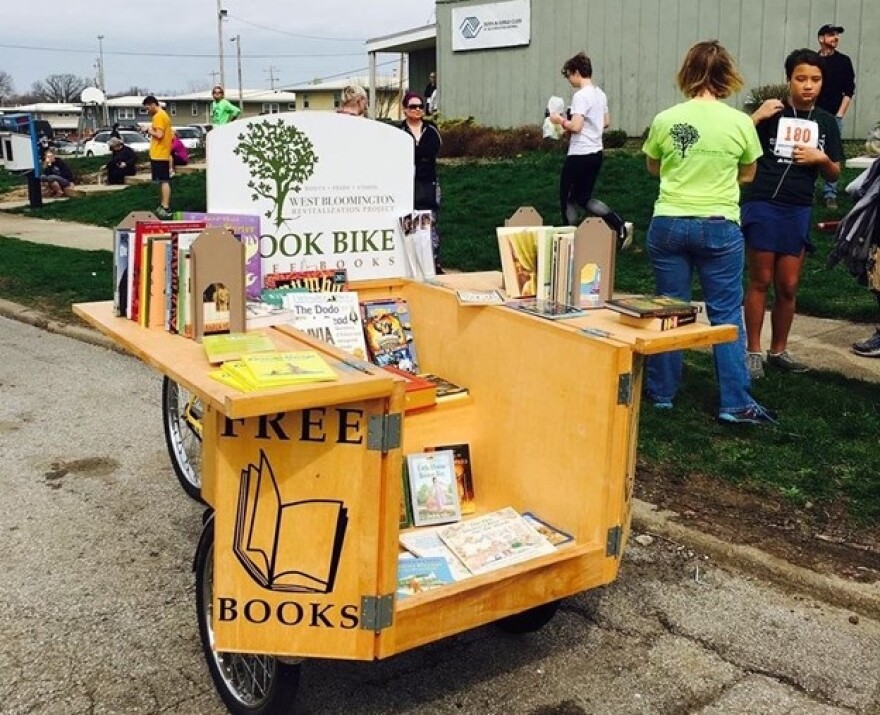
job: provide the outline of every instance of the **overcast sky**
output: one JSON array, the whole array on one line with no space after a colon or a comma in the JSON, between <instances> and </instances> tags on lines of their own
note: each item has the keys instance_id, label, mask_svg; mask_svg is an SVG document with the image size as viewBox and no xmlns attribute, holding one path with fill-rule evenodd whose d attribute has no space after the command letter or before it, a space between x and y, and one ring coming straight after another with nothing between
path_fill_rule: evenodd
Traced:
<instances>
[{"instance_id":1,"label":"overcast sky","mask_svg":"<svg viewBox=\"0 0 880 715\"><path fill-rule=\"evenodd\" d=\"M155 94L206 89L219 79L217 0L148 0L139 3L104 0L71 3L1 0L0 5L0 69L12 75L15 93L26 93L34 82L54 74L69 74L94 80L99 52L99 35L103 35L103 53L107 94L121 93L136 85ZM237 86L236 46L229 38L240 35L244 89L270 88L273 79L276 88L308 82L314 79L366 74L367 58L363 41L434 23L434 0L221 0L221 6L229 15L223 23L226 86ZM386 66L378 68L381 74L391 74L399 65L394 55L378 55Z\"/></svg>"}]
</instances>

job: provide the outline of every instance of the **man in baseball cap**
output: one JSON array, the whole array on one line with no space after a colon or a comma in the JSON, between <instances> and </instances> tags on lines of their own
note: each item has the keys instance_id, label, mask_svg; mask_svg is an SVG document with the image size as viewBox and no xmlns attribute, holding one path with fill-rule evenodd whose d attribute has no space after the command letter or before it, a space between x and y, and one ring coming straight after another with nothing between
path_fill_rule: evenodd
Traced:
<instances>
[{"instance_id":1,"label":"man in baseball cap","mask_svg":"<svg viewBox=\"0 0 880 715\"><path fill-rule=\"evenodd\" d=\"M816 102L817 106L835 116L842 133L843 119L853 98L855 89L855 74L850 58L837 50L840 35L845 31L842 26L830 23L821 26L817 32L819 47L818 51L824 61L822 86ZM823 191L826 207L837 209L837 182L826 182Z\"/></svg>"}]
</instances>

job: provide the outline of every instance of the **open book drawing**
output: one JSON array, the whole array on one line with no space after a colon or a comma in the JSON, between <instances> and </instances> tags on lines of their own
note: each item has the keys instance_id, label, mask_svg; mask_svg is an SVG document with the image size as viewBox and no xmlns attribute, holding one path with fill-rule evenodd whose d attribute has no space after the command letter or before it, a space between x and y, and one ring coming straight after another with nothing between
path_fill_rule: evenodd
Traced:
<instances>
[{"instance_id":1,"label":"open book drawing","mask_svg":"<svg viewBox=\"0 0 880 715\"><path fill-rule=\"evenodd\" d=\"M284 502L272 468L265 454L261 449L258 467L252 463L242 470L233 544L234 554L256 583L271 591L329 593L333 591L348 521L348 510L340 500L318 499Z\"/></svg>"}]
</instances>

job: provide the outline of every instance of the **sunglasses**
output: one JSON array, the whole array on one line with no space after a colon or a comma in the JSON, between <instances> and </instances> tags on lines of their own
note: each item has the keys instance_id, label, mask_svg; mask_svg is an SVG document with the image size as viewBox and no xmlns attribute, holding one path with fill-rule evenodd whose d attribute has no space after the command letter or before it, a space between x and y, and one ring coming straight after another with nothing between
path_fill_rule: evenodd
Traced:
<instances>
[{"instance_id":1,"label":"sunglasses","mask_svg":"<svg viewBox=\"0 0 880 715\"><path fill-rule=\"evenodd\" d=\"M423 105L421 104L409 104L405 106L408 109L415 110L419 110L423 109Z\"/></svg>"}]
</instances>

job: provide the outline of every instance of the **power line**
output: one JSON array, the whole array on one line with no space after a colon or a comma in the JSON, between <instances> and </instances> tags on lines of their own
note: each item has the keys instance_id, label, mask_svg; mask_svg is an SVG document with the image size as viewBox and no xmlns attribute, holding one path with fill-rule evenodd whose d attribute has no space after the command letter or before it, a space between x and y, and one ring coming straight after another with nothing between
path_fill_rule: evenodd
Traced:
<instances>
[{"instance_id":1,"label":"power line","mask_svg":"<svg viewBox=\"0 0 880 715\"><path fill-rule=\"evenodd\" d=\"M231 14L227 14L229 18L233 18L247 25L260 29L273 32L284 35L301 39L306 39L323 41L354 42L365 43L367 40L360 38L343 38L325 37L297 34L276 28L260 25Z\"/></svg>"},{"instance_id":2,"label":"power line","mask_svg":"<svg viewBox=\"0 0 880 715\"><path fill-rule=\"evenodd\" d=\"M203 59L216 59L216 53L180 53L158 52L110 51L104 51L105 55L140 57L157 57ZM243 55L243 59L299 59L310 58L363 56L364 52L350 53L315 53L293 54L265 54ZM93 50L12 45L0 43L0 48L49 52L57 52L87 54L94 54Z\"/></svg>"}]
</instances>

